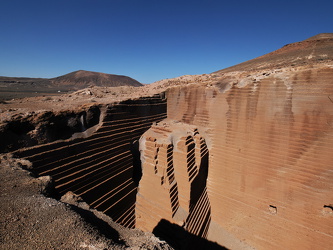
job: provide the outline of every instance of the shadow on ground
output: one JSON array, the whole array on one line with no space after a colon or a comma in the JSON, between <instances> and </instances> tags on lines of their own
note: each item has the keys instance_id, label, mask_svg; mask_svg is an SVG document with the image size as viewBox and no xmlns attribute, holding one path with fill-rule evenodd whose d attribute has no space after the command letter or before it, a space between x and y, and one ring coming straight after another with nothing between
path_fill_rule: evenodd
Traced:
<instances>
[{"instance_id":1,"label":"shadow on ground","mask_svg":"<svg viewBox=\"0 0 333 250\"><path fill-rule=\"evenodd\" d=\"M73 205L70 205L72 210L73 210L79 214L87 223L91 225L98 230L100 234L104 235L106 238L110 239L114 242L116 243L126 245L124 244L126 243L121 240L119 240L119 233L107 223L101 219L97 218L93 212L89 211Z\"/></svg>"},{"instance_id":2,"label":"shadow on ground","mask_svg":"<svg viewBox=\"0 0 333 250\"><path fill-rule=\"evenodd\" d=\"M199 237L188 232L183 228L164 219L163 218L153 230L154 235L167 242L171 246L176 249L204 249L223 250L228 249L215 243L203 238Z\"/></svg>"}]
</instances>

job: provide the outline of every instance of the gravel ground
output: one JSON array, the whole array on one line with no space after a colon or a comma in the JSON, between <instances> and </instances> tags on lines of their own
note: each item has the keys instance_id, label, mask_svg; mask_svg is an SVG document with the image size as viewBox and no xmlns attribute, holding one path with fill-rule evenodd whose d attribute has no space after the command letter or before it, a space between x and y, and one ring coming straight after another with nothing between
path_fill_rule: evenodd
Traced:
<instances>
[{"instance_id":1,"label":"gravel ground","mask_svg":"<svg viewBox=\"0 0 333 250\"><path fill-rule=\"evenodd\" d=\"M133 230L127 229L115 223L107 216L95 210L89 209L89 206L73 194L69 193L65 197L61 197L64 202L43 195L49 193L52 189L52 182L49 177L34 178L29 171L22 169L28 167L30 163L22 159L13 159L10 154L2 154L0 157L0 249L103 249L173 249L165 242L160 240L150 233L145 233L139 230Z\"/></svg>"}]
</instances>

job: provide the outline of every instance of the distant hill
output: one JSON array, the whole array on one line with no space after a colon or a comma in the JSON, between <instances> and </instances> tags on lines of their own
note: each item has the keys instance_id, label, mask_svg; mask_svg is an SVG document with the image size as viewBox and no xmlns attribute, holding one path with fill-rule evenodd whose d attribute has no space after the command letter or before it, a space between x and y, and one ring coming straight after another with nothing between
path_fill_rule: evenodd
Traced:
<instances>
[{"instance_id":1,"label":"distant hill","mask_svg":"<svg viewBox=\"0 0 333 250\"><path fill-rule=\"evenodd\" d=\"M44 92L65 91L76 90L92 86L112 87L125 86L132 86L137 87L142 85L140 82L127 76L118 75L101 73L81 70L80 70L65 75L53 78L38 78L16 77L8 77L0 76L0 91L7 91L11 92L16 91L21 91L32 92L37 91Z\"/></svg>"},{"instance_id":2,"label":"distant hill","mask_svg":"<svg viewBox=\"0 0 333 250\"><path fill-rule=\"evenodd\" d=\"M120 75L108 74L88 71L80 70L65 75L50 79L53 85L62 86L70 86L84 88L92 85L95 86L111 87L126 86L131 86L138 87L143 85L141 83L129 77Z\"/></svg>"},{"instance_id":3,"label":"distant hill","mask_svg":"<svg viewBox=\"0 0 333 250\"><path fill-rule=\"evenodd\" d=\"M266 69L274 69L291 66L300 66L309 64L313 64L323 62L333 61L333 33L322 33L304 40L304 41L288 44L281 48L277 50L262 56L256 58L222 70L215 72L216 73L223 73L235 71L257 70Z\"/></svg>"}]
</instances>

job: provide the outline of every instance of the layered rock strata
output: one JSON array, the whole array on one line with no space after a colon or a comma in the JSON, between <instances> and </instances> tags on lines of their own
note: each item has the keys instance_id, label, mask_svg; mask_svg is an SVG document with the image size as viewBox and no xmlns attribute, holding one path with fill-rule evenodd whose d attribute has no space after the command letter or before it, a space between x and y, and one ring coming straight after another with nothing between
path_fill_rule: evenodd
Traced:
<instances>
[{"instance_id":1,"label":"layered rock strata","mask_svg":"<svg viewBox=\"0 0 333 250\"><path fill-rule=\"evenodd\" d=\"M166 101L161 94L153 97L126 101L107 107L105 115L96 131L84 139L85 134L75 134L79 138L59 141L35 147L23 149L15 152L16 156L23 157L32 162L31 171L38 176L48 175L52 176L57 192L62 195L70 191L80 196L92 207L102 211L121 224L131 228L135 227L135 206L137 186L141 176L140 158L138 148L138 138L155 122L160 121L166 117Z\"/></svg>"},{"instance_id":2,"label":"layered rock strata","mask_svg":"<svg viewBox=\"0 0 333 250\"><path fill-rule=\"evenodd\" d=\"M138 224L147 230L152 231L161 218L157 215L164 213L170 216L163 218L170 220L174 218L179 225L184 227L190 232L200 236L206 236L210 217L210 206L206 188L206 182L208 167L209 152L204 139L195 127L183 124L171 124L163 122L162 125L151 126L153 127L144 134L140 141L141 158L143 170L143 176L142 183L138 197L138 203L137 210L139 214L149 207L154 206L156 213L150 215L148 220L144 215L138 219ZM156 193L160 194L156 202Z\"/></svg>"},{"instance_id":3,"label":"layered rock strata","mask_svg":"<svg viewBox=\"0 0 333 250\"><path fill-rule=\"evenodd\" d=\"M305 67L268 74L264 71L255 73L261 78L244 81L229 78L213 86L193 85L186 87L175 87L167 90L168 108L168 118L146 132L140 140L140 146L143 176L139 186L136 210L138 227L144 230L154 231L159 227L159 223L164 220L177 224L192 234L211 240L232 249L252 247L260 249L329 249L333 242L333 172L332 168L333 156L333 66Z\"/></svg>"}]
</instances>

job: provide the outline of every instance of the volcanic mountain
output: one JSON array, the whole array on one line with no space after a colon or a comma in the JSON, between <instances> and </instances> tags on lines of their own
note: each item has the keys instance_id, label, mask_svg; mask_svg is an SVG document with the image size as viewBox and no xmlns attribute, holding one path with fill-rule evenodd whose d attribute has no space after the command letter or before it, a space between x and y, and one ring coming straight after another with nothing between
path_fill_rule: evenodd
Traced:
<instances>
[{"instance_id":1,"label":"volcanic mountain","mask_svg":"<svg viewBox=\"0 0 333 250\"><path fill-rule=\"evenodd\" d=\"M127 86L132 86L137 87L142 85L141 83L127 76L94 72L88 71L80 70L65 75L53 78L43 78L11 77L0 77L0 83L1 91L28 91L51 92L60 90L63 91L76 90L84 88L91 86L110 87Z\"/></svg>"},{"instance_id":2,"label":"volcanic mountain","mask_svg":"<svg viewBox=\"0 0 333 250\"><path fill-rule=\"evenodd\" d=\"M319 63L325 62L325 63L333 61L333 33L322 33L299 42L288 44L277 50L256 58L230 67L225 69L220 70L214 73L224 73L236 71L261 70L264 69L276 69L286 67L302 66Z\"/></svg>"},{"instance_id":3,"label":"volcanic mountain","mask_svg":"<svg viewBox=\"0 0 333 250\"><path fill-rule=\"evenodd\" d=\"M53 84L59 86L73 86L73 88L78 88L76 87L82 88L87 87L92 85L95 86L111 87L126 86L132 86L137 87L142 85L141 83L127 76L94 72L88 71L80 70L65 75L50 79Z\"/></svg>"}]
</instances>

